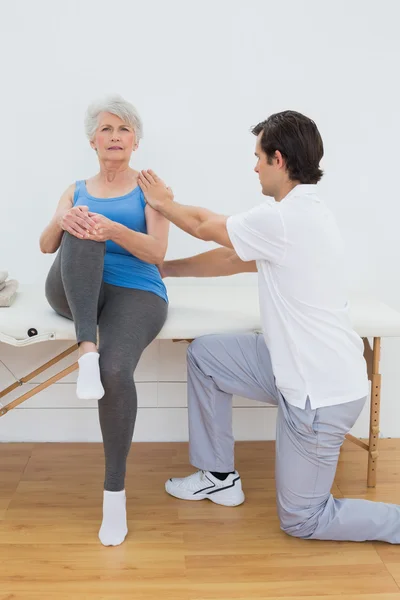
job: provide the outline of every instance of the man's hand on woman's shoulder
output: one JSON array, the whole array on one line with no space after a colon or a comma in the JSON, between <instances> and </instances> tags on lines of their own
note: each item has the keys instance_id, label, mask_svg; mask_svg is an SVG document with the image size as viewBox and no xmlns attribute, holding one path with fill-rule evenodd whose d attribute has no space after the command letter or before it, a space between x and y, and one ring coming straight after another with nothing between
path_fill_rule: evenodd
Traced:
<instances>
[{"instance_id":1,"label":"man's hand on woman's shoulder","mask_svg":"<svg viewBox=\"0 0 400 600\"><path fill-rule=\"evenodd\" d=\"M138 184L142 190L145 197L146 201L153 209L158 210L166 203L173 201L174 197L172 190L151 170L143 170L139 173L138 180Z\"/></svg>"}]
</instances>

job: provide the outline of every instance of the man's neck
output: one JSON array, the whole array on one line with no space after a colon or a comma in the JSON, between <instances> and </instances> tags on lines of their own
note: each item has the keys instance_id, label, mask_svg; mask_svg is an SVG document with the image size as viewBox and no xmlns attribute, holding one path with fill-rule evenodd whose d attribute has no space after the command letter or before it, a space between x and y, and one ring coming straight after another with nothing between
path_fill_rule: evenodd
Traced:
<instances>
[{"instance_id":1,"label":"man's neck","mask_svg":"<svg viewBox=\"0 0 400 600\"><path fill-rule=\"evenodd\" d=\"M279 202L288 195L288 193L298 185L300 185L300 181L286 180L288 181L284 182L280 188L274 196L275 202Z\"/></svg>"}]
</instances>

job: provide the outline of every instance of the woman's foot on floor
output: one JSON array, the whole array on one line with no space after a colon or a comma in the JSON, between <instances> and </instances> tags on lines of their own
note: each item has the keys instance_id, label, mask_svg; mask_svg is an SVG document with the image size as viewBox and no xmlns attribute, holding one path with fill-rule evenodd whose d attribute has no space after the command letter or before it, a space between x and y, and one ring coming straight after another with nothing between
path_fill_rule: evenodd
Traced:
<instances>
[{"instance_id":1,"label":"woman's foot on floor","mask_svg":"<svg viewBox=\"0 0 400 600\"><path fill-rule=\"evenodd\" d=\"M98 352L87 352L78 359L79 369L76 392L79 399L84 400L98 400L102 398L105 392L101 381L99 363L99 356Z\"/></svg>"},{"instance_id":2,"label":"woman's foot on floor","mask_svg":"<svg viewBox=\"0 0 400 600\"><path fill-rule=\"evenodd\" d=\"M99 533L99 539L104 546L116 546L121 544L124 540L128 532L127 526L126 507L126 495L125 490L115 492L104 490L103 505L103 521Z\"/></svg>"}]
</instances>

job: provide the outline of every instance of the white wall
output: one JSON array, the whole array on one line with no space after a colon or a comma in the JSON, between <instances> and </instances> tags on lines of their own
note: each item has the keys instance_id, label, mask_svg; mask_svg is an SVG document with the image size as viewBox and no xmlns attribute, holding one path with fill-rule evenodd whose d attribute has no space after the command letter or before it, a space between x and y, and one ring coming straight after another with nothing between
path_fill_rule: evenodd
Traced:
<instances>
[{"instance_id":1,"label":"white wall","mask_svg":"<svg viewBox=\"0 0 400 600\"><path fill-rule=\"evenodd\" d=\"M348 275L352 288L375 293L400 311L400 287L397 275L399 206L396 184L400 130L398 111L400 104L398 69L400 44L397 30L400 14L398 0L308 0L279 3L268 0L205 0L196 3L183 0L115 0L111 3L104 0L23 0L4 5L0 25L2 71L0 164L2 168L0 228L0 266L23 282L43 281L54 257L39 254L38 235L50 218L61 193L74 180L90 176L96 172L96 159L84 136L82 122L87 103L102 93L119 92L138 106L145 123L145 137L132 163L137 168L153 168L173 187L178 202L204 205L225 214L239 212L262 201L254 167L254 139L248 128L273 112L292 107L316 119L325 143L324 176L319 189L336 215L348 245ZM140 404L137 439L186 439L184 348L168 342L155 342L145 353L138 372ZM100 439L95 407L77 407L71 383L61 383L0 421L0 439ZM400 345L399 340L383 341L382 435L400 436L400 377L397 373ZM274 409L249 406L244 400L235 400L244 407L235 409L235 429L240 438L273 437ZM22 375L55 350L52 343L16 352L0 345L0 357L15 375ZM201 252L207 246L172 227L168 258ZM366 413L356 427L356 435L367 435ZM0 364L0 379L6 386L13 376ZM243 285L252 281L252 276L241 277Z\"/></svg>"}]
</instances>

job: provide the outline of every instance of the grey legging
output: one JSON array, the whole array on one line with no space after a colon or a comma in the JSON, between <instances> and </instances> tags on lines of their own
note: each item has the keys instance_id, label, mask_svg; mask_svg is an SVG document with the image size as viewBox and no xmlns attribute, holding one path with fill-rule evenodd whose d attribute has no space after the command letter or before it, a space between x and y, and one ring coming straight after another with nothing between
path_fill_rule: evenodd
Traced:
<instances>
[{"instance_id":1,"label":"grey legging","mask_svg":"<svg viewBox=\"0 0 400 600\"><path fill-rule=\"evenodd\" d=\"M133 374L142 352L161 330L167 315L167 303L153 292L114 286L103 282L105 243L79 239L65 232L57 255L46 280L46 297L50 305L57 313L74 321L78 343L85 341L97 342L97 323L99 327L100 370L105 396L98 402L100 423L103 439L105 458L105 476L104 489L118 492L124 488L126 461L131 444L137 412L137 397Z\"/></svg>"}]
</instances>

